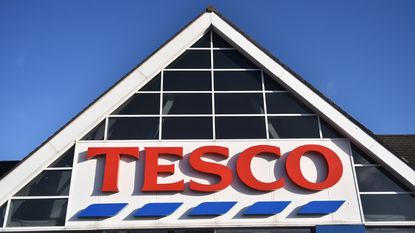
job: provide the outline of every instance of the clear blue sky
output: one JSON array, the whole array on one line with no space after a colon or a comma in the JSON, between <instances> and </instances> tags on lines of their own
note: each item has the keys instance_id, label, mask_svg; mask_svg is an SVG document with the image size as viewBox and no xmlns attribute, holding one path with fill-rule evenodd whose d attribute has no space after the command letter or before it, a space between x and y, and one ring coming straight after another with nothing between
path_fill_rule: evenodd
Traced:
<instances>
[{"instance_id":1,"label":"clear blue sky","mask_svg":"<svg viewBox=\"0 0 415 233\"><path fill-rule=\"evenodd\" d=\"M206 8L210 4L214 5L221 13L355 118L377 134L415 134L415 1L407 0L349 0L231 1L134 1L38 0L34 1L2 0L0 4L0 130L1 160L21 159L56 131L103 92Z\"/></svg>"}]
</instances>

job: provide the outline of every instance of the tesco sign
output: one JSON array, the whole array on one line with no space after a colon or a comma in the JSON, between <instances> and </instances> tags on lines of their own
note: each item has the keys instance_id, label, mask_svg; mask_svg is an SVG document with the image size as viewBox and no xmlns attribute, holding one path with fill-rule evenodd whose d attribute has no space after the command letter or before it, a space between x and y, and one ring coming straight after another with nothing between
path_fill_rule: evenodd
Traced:
<instances>
[{"instance_id":1,"label":"tesco sign","mask_svg":"<svg viewBox=\"0 0 415 233\"><path fill-rule=\"evenodd\" d=\"M231 185L234 179L232 170L236 170L237 175L244 185L254 190L266 192L273 191L284 187L285 183L285 178L280 178L270 182L265 182L258 180L255 176L256 171L252 169L251 164L253 158L262 154L269 154L277 159L281 157L281 151L279 147L270 145L257 145L251 146L240 152L236 160L236 167L229 167L223 164L203 160L204 155L213 154L218 156L224 160L229 158L229 148L224 146L210 145L212 146L202 146L195 149L190 153L188 161L188 166L195 171L207 176L215 176L219 178L216 183L208 184L204 184L191 179L189 187L191 191L203 192L207 193L216 192L224 189ZM310 144L305 144L297 147L290 151L287 156L284 167L279 167L275 169L284 169L288 179L294 184L303 189L315 191L323 190L332 187L342 178L343 172L343 167L342 162L338 155L332 150L322 145ZM168 183L159 183L157 178L161 175L167 176L175 174L175 168L173 164L159 164L159 156L164 155L171 156L179 159L183 159L183 147L144 147L145 158L144 165L144 175L142 187L140 187L142 192L183 192L185 187L183 179ZM87 159L93 159L98 157L105 160L103 180L101 187L101 192L106 192L115 193L119 192L118 184L119 164L122 156L126 156L135 159L139 159L139 147L88 147L87 152ZM318 182L309 181L301 170L300 161L303 155L308 153L314 153L319 155L325 162L326 169L327 173L325 178Z\"/></svg>"}]
</instances>

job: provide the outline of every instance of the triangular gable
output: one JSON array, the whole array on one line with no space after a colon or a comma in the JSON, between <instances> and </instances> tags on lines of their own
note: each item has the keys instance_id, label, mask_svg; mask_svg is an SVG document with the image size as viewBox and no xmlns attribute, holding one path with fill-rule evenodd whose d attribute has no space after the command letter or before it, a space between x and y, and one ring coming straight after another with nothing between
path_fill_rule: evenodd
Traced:
<instances>
[{"instance_id":1,"label":"triangular gable","mask_svg":"<svg viewBox=\"0 0 415 233\"><path fill-rule=\"evenodd\" d=\"M138 90L148 83L165 67L177 58L189 47L201 38L208 29L212 28L246 56L256 63L260 68L265 70L281 83L292 93L311 106L320 114L325 117L326 121L340 129L342 134L346 135L355 144L367 151L377 161L390 168L390 171L399 176L413 188L415 184L415 172L406 164L388 150L380 143L363 127L340 110L303 80L258 46L214 11L209 11L202 14L193 21L157 51L117 83L86 109L38 148L15 169L0 181L0 204L27 184L27 180L31 180L47 167L74 144L78 140L98 125L98 127L106 116L115 110Z\"/></svg>"}]
</instances>

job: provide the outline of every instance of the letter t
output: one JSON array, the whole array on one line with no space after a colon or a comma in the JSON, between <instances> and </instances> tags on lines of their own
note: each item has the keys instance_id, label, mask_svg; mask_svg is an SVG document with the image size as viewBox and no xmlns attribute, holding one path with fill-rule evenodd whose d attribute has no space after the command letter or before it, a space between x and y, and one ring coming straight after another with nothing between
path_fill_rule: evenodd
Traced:
<instances>
[{"instance_id":1,"label":"letter t","mask_svg":"<svg viewBox=\"0 0 415 233\"><path fill-rule=\"evenodd\" d=\"M118 185L117 187L118 177L119 163L121 155L132 157L138 159L139 157L139 147L89 147L87 154L87 159L91 159L97 156L101 155L105 155L105 162L103 182L101 189L102 192L118 192Z\"/></svg>"}]
</instances>

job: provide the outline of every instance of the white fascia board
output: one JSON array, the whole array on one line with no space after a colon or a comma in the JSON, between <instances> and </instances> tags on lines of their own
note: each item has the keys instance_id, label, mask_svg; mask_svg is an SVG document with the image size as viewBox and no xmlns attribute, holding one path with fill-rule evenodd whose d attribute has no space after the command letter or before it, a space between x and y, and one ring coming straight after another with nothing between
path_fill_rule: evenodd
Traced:
<instances>
[{"instance_id":1,"label":"white fascia board","mask_svg":"<svg viewBox=\"0 0 415 233\"><path fill-rule=\"evenodd\" d=\"M3 203L34 178L60 156L64 152L72 146L76 140L78 140L103 120L109 114L137 91L174 59L178 56L201 36L211 25L210 13L204 13L196 19L150 57L97 100L66 126L22 162L12 171L0 180L0 203Z\"/></svg>"},{"instance_id":2,"label":"white fascia board","mask_svg":"<svg viewBox=\"0 0 415 233\"><path fill-rule=\"evenodd\" d=\"M356 143L365 148L369 152L371 156L375 156L375 160L382 161L384 165L388 166L392 172L400 176L413 190L415 187L415 171L383 146L367 133L329 103L285 69L281 65L250 41L243 35L219 16L213 12L211 14L212 24L216 29L227 37L231 41L235 44L244 52L253 58L258 63L278 78L290 88L295 94L299 95L336 125L340 128Z\"/></svg>"}]
</instances>

